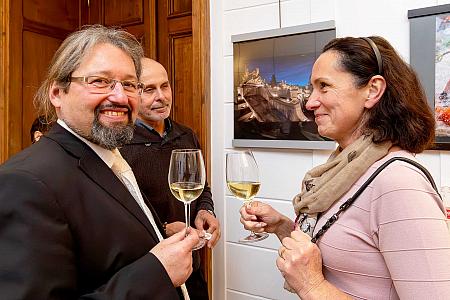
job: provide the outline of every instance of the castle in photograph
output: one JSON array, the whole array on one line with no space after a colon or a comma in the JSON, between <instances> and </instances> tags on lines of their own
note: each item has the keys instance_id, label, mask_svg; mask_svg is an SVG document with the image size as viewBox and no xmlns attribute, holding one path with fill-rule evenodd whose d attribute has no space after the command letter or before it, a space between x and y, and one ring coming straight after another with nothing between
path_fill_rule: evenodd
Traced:
<instances>
[{"instance_id":1,"label":"castle in photograph","mask_svg":"<svg viewBox=\"0 0 450 300\"><path fill-rule=\"evenodd\" d=\"M295 135L301 139L312 140L322 140L316 130L312 112L308 113L304 108L307 100L311 93L310 87L291 84L284 81L277 81L275 73L268 82L262 77L258 67L251 71L246 67L240 78L236 93L235 104L235 120L238 130L244 130L251 135L253 134L272 139L280 139L291 137Z\"/></svg>"}]
</instances>

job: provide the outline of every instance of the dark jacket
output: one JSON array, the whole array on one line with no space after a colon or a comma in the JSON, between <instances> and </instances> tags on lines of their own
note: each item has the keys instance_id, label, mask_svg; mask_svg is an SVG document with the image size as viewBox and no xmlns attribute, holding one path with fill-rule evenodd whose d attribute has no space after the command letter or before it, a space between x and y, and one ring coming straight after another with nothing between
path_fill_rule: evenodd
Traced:
<instances>
[{"instance_id":1,"label":"dark jacket","mask_svg":"<svg viewBox=\"0 0 450 300\"><path fill-rule=\"evenodd\" d=\"M0 166L0 299L179 299L178 294L164 268L157 258L149 252L158 242L157 236L141 208L122 183L90 147L56 123L49 133L37 143L21 152ZM155 220L159 222L155 213Z\"/></svg>"}]
</instances>

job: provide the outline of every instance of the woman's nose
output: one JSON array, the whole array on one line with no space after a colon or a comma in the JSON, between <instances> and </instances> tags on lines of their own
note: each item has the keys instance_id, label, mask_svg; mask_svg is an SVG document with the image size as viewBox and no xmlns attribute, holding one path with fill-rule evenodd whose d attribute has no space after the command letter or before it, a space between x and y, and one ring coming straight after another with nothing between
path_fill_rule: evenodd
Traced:
<instances>
[{"instance_id":1,"label":"woman's nose","mask_svg":"<svg viewBox=\"0 0 450 300\"><path fill-rule=\"evenodd\" d=\"M305 106L307 110L313 110L319 106L320 104L319 100L318 95L314 90L309 97L307 101Z\"/></svg>"}]
</instances>

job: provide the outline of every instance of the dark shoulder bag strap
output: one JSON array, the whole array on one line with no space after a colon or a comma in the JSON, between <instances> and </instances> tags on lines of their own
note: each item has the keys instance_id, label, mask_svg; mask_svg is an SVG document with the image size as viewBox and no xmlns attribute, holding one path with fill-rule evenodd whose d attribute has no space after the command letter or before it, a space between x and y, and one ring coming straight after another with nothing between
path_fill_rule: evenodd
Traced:
<instances>
[{"instance_id":1,"label":"dark shoulder bag strap","mask_svg":"<svg viewBox=\"0 0 450 300\"><path fill-rule=\"evenodd\" d=\"M367 187L381 171L393 162L398 160L406 162L413 165L422 171L425 175L440 198L442 199L437 187L431 175L427 169L417 162L408 158L402 157L393 157L387 161L382 164L362 185L355 193L355 194L346 201L340 206L338 211L330 217L327 221L311 240L314 244L329 228L333 224L334 224L339 217L339 215L354 203L354 202L359 196Z\"/></svg>"}]
</instances>

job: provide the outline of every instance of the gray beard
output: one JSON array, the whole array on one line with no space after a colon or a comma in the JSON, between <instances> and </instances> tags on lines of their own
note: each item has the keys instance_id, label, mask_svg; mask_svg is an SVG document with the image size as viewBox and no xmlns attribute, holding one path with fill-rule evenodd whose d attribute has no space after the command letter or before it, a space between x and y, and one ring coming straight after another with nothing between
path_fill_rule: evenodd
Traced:
<instances>
[{"instance_id":1,"label":"gray beard","mask_svg":"<svg viewBox=\"0 0 450 300\"><path fill-rule=\"evenodd\" d=\"M91 135L89 140L93 142L106 149L111 150L124 145L128 143L132 140L133 136L134 128L132 121L130 121L125 125L119 125L112 127L107 127L102 125L98 120L98 118L95 118L91 132Z\"/></svg>"},{"instance_id":2,"label":"gray beard","mask_svg":"<svg viewBox=\"0 0 450 300\"><path fill-rule=\"evenodd\" d=\"M130 142L133 138L134 126L131 116L130 109L128 115L128 120L127 124L119 124L111 127L107 127L100 123L99 118L100 106L95 111L94 119L90 135L88 136L82 132L77 128L66 123L68 126L78 134L89 141L94 143L108 150L111 150L124 145Z\"/></svg>"}]
</instances>

